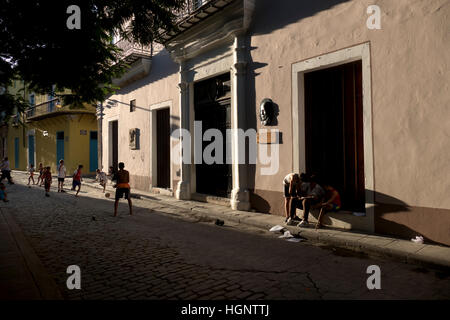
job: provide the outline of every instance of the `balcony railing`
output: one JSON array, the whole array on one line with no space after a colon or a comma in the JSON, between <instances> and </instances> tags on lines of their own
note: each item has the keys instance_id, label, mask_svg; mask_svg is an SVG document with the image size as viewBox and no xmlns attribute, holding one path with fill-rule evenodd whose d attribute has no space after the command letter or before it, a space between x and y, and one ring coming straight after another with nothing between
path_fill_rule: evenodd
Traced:
<instances>
[{"instance_id":1,"label":"balcony railing","mask_svg":"<svg viewBox=\"0 0 450 320\"><path fill-rule=\"evenodd\" d=\"M95 114L95 107L89 108L90 107L76 108L72 108L68 105L62 105L59 97L45 102L37 105L27 109L25 113L26 117L26 121L39 120L46 117L58 116L58 115L70 113L90 113Z\"/></svg>"},{"instance_id":2,"label":"balcony railing","mask_svg":"<svg viewBox=\"0 0 450 320\"><path fill-rule=\"evenodd\" d=\"M179 22L185 18L190 16L190 15L208 2L210 2L210 0L186 0L185 2L186 4L183 10L177 12L177 22Z\"/></svg>"},{"instance_id":3,"label":"balcony railing","mask_svg":"<svg viewBox=\"0 0 450 320\"><path fill-rule=\"evenodd\" d=\"M165 40L163 41L168 41L180 33L190 28L194 25L203 20L207 18L213 14L221 10L235 0L186 0L186 4L183 10L176 13L177 17L176 21L179 31L177 32L174 31L170 32L163 32L160 36Z\"/></svg>"},{"instance_id":4,"label":"balcony railing","mask_svg":"<svg viewBox=\"0 0 450 320\"><path fill-rule=\"evenodd\" d=\"M147 46L140 45L129 41L125 39L121 39L115 44L118 48L122 49L121 56L126 62L130 64L140 58L151 58L153 53L153 49L151 45Z\"/></svg>"}]
</instances>

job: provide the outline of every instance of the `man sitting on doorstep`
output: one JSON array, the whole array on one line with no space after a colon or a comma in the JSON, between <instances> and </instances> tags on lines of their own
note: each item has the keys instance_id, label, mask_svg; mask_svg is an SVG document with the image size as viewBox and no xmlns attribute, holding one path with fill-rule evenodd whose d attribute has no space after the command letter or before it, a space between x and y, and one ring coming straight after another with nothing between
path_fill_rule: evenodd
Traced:
<instances>
[{"instance_id":1,"label":"man sitting on doorstep","mask_svg":"<svg viewBox=\"0 0 450 320\"><path fill-rule=\"evenodd\" d=\"M300 186L301 181L300 180L300 176L296 173L288 173L283 180L284 191L285 203L285 211L286 217L285 222L290 224L292 219L291 218L290 214L292 211L292 200L296 198L297 197ZM294 210L294 214L295 216L295 212Z\"/></svg>"},{"instance_id":2,"label":"man sitting on doorstep","mask_svg":"<svg viewBox=\"0 0 450 320\"><path fill-rule=\"evenodd\" d=\"M302 227L308 225L308 221L309 213L310 209L319 208L325 193L325 192L321 186L317 183L317 178L314 174L309 179L309 184L306 191L306 196L302 195L292 200L291 209L291 214L295 214L296 207L303 210L303 218L298 226Z\"/></svg>"},{"instance_id":3,"label":"man sitting on doorstep","mask_svg":"<svg viewBox=\"0 0 450 320\"><path fill-rule=\"evenodd\" d=\"M324 214L329 211L337 212L340 209L341 205L341 200L338 191L328 184L324 184L324 188L326 192L324 200L326 200L325 201L321 203L321 207L319 215L317 224L316 225L316 229L320 228L322 225L321 221Z\"/></svg>"},{"instance_id":4,"label":"man sitting on doorstep","mask_svg":"<svg viewBox=\"0 0 450 320\"><path fill-rule=\"evenodd\" d=\"M302 173L299 175L295 173L289 173L283 180L284 189L285 205L286 220L284 221L289 225L295 224L295 221L302 221L297 215L296 217L295 207L292 206L292 202L299 196L307 195L305 194L309 186L309 183L307 183L307 177L305 173Z\"/></svg>"}]
</instances>

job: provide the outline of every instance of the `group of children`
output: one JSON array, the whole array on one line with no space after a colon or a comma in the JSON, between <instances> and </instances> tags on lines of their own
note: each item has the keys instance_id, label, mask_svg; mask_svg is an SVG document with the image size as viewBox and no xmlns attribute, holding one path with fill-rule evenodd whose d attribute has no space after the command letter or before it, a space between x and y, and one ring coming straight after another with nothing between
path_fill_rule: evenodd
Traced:
<instances>
[{"instance_id":1,"label":"group of children","mask_svg":"<svg viewBox=\"0 0 450 320\"><path fill-rule=\"evenodd\" d=\"M119 171L115 172L114 167L110 165L108 175L99 169L96 170L97 175L96 179L103 188L103 194L105 191L108 177L117 182L113 187L116 188L115 202L114 207L114 216L117 216L117 212L119 199L124 197L128 202L130 215L132 215L132 202L130 196L130 187L129 183L130 179L128 170L124 170L124 162L118 163ZM40 163L38 168L39 174L37 182L35 182L34 177L36 170L34 164L30 164L28 170L28 185L31 189L31 184L40 186L44 185L45 189L45 196L49 197L50 188L52 183L52 176L51 167L49 166L44 167L42 163ZM0 165L2 171L2 175L0 178L0 201L8 202L5 185L1 182L5 176L11 185L13 183L9 174L9 163L6 157ZM78 197L81 187L83 165L78 165L72 176L72 188L73 192L77 188L75 196ZM57 167L58 188L58 192L66 192L63 188L66 175L66 169L64 165L64 160L61 159ZM3 171L8 171L8 173L4 173Z\"/></svg>"},{"instance_id":2,"label":"group of children","mask_svg":"<svg viewBox=\"0 0 450 320\"><path fill-rule=\"evenodd\" d=\"M29 175L28 182L27 186L31 187L30 184L32 180L34 186L35 185L44 186L45 190L45 196L49 197L50 188L52 183L52 178L51 167L49 166L44 167L42 163L40 163L38 168L39 172L37 183L35 183L34 178L34 174L36 171L33 164L30 164L28 171ZM66 192L63 188L66 175L66 169L64 165L64 160L61 159L57 168L58 176L57 174L58 182L58 192ZM83 165L79 165L77 169L74 172L72 178L72 189L70 189L74 191L77 186L78 188L75 195L76 197L80 191L81 187L82 175L82 171Z\"/></svg>"},{"instance_id":3,"label":"group of children","mask_svg":"<svg viewBox=\"0 0 450 320\"><path fill-rule=\"evenodd\" d=\"M341 206L341 201L339 192L328 183L319 184L315 175L308 176L306 173L290 173L283 179L285 203L286 224L292 225L299 221L299 227L308 226L308 218L310 209L320 208L316 229L321 227L323 215L327 212L340 210ZM303 210L303 219L300 219L296 214L296 209L298 208Z\"/></svg>"}]
</instances>

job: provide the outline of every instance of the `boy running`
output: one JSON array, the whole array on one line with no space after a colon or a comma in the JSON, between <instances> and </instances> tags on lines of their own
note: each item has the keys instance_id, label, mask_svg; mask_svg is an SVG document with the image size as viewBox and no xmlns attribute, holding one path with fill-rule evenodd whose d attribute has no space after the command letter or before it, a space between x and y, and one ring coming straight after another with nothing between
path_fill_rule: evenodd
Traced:
<instances>
[{"instance_id":1,"label":"boy running","mask_svg":"<svg viewBox=\"0 0 450 320\"><path fill-rule=\"evenodd\" d=\"M48 192L50 191L50 187L52 182L51 167L49 166L48 165L45 169L44 174L43 172L43 177L45 189L45 196L48 197L50 196Z\"/></svg>"},{"instance_id":2,"label":"boy running","mask_svg":"<svg viewBox=\"0 0 450 320\"><path fill-rule=\"evenodd\" d=\"M30 184L31 181L33 181L33 185L35 185L34 176L35 169L33 164L30 164L30 166L28 170L29 174L28 183L27 185L31 187Z\"/></svg>"},{"instance_id":3,"label":"boy running","mask_svg":"<svg viewBox=\"0 0 450 320\"><path fill-rule=\"evenodd\" d=\"M64 181L66 174L66 169L64 165L64 160L61 159L57 168L58 172L58 192L65 192L63 189Z\"/></svg>"},{"instance_id":4,"label":"boy running","mask_svg":"<svg viewBox=\"0 0 450 320\"><path fill-rule=\"evenodd\" d=\"M80 190L81 186L82 177L81 177L83 165L79 165L77 170L74 171L73 177L73 181L72 190L75 190L75 187L78 186L77 192L76 192L75 196L78 197L78 194Z\"/></svg>"}]
</instances>

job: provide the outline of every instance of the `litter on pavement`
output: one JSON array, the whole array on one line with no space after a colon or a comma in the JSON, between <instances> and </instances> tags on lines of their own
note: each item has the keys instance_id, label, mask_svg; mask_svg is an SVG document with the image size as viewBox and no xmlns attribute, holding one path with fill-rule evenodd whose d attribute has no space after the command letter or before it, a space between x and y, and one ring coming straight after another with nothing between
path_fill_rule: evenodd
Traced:
<instances>
[{"instance_id":1,"label":"litter on pavement","mask_svg":"<svg viewBox=\"0 0 450 320\"><path fill-rule=\"evenodd\" d=\"M295 242L297 243L303 241L305 241L305 239L299 238L290 238L286 240L290 242Z\"/></svg>"},{"instance_id":2,"label":"litter on pavement","mask_svg":"<svg viewBox=\"0 0 450 320\"><path fill-rule=\"evenodd\" d=\"M283 235L279 236L279 238L291 238L295 237L289 232L291 231L285 231Z\"/></svg>"},{"instance_id":3,"label":"litter on pavement","mask_svg":"<svg viewBox=\"0 0 450 320\"><path fill-rule=\"evenodd\" d=\"M424 242L424 240L422 236L415 236L417 237L410 240L413 242L419 244L423 244Z\"/></svg>"},{"instance_id":4,"label":"litter on pavement","mask_svg":"<svg viewBox=\"0 0 450 320\"><path fill-rule=\"evenodd\" d=\"M283 228L285 227L278 225L273 226L269 231L272 232L279 232L285 229Z\"/></svg>"}]
</instances>

